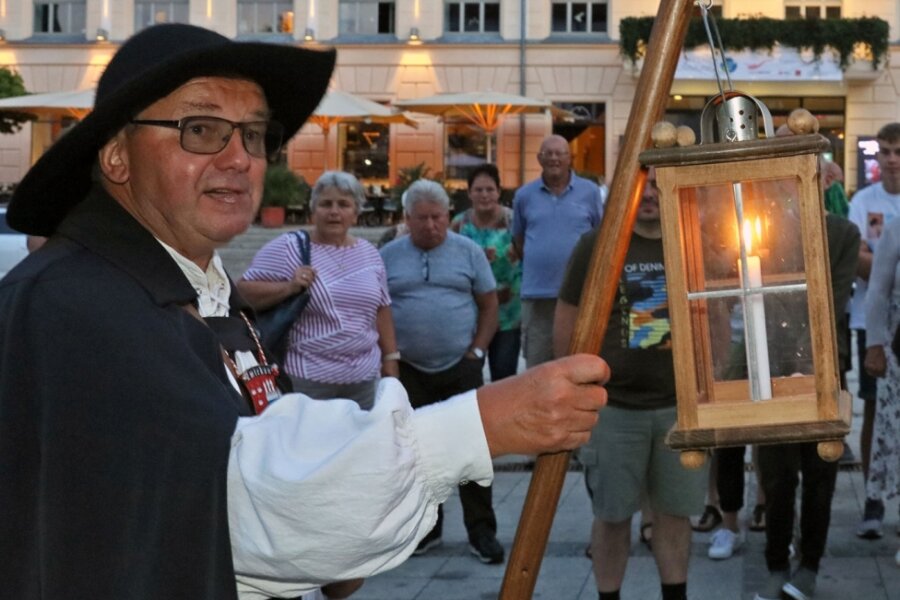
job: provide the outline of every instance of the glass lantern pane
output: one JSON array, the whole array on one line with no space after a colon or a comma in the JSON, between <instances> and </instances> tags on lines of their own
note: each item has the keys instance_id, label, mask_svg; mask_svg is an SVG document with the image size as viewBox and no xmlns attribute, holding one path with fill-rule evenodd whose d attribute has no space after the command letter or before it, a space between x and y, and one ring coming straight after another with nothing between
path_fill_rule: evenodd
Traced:
<instances>
[{"instance_id":1,"label":"glass lantern pane","mask_svg":"<svg viewBox=\"0 0 900 600\"><path fill-rule=\"evenodd\" d=\"M799 206L799 179L783 178L679 188L679 205L696 372L700 402L718 402L760 400L784 396L794 396L814 390L807 296Z\"/></svg>"}]
</instances>

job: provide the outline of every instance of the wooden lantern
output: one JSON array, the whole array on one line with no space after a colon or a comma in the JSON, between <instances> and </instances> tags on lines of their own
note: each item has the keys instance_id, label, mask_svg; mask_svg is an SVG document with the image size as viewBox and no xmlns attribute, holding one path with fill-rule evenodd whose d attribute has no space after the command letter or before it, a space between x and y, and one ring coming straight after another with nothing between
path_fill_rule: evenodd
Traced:
<instances>
[{"instance_id":1,"label":"wooden lantern","mask_svg":"<svg viewBox=\"0 0 900 600\"><path fill-rule=\"evenodd\" d=\"M836 460L842 452L842 438L850 431L851 396L840 388L832 295L817 154L828 148L830 142L818 134L707 144L692 147L649 150L641 154L642 164L655 167L659 191L677 394L677 423L666 440L670 447L682 450L682 463L689 467L702 465L705 449L747 444L819 441L818 452L825 460Z\"/></svg>"}]
</instances>

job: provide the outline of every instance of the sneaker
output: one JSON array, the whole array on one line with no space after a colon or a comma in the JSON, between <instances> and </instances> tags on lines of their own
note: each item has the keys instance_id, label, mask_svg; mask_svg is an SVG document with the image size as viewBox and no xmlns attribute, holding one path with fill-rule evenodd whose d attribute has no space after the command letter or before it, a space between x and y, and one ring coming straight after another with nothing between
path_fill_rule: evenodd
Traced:
<instances>
[{"instance_id":1,"label":"sneaker","mask_svg":"<svg viewBox=\"0 0 900 600\"><path fill-rule=\"evenodd\" d=\"M767 580L760 591L755 595L754 600L781 600L782 589L789 579L789 575L788 571L771 571Z\"/></svg>"},{"instance_id":2,"label":"sneaker","mask_svg":"<svg viewBox=\"0 0 900 600\"><path fill-rule=\"evenodd\" d=\"M727 528L721 528L712 533L708 554L709 558L716 560L721 560L731 558L736 550L740 547L741 543L740 534L732 531Z\"/></svg>"},{"instance_id":3,"label":"sneaker","mask_svg":"<svg viewBox=\"0 0 900 600\"><path fill-rule=\"evenodd\" d=\"M864 515L864 519L857 528L856 535L861 538L873 540L883 537L882 526L882 522L884 515L884 503L879 499L867 499L865 504Z\"/></svg>"},{"instance_id":4,"label":"sneaker","mask_svg":"<svg viewBox=\"0 0 900 600\"><path fill-rule=\"evenodd\" d=\"M488 564L501 564L504 559L504 549L493 534L482 532L474 535L470 540L469 550L475 556L482 562Z\"/></svg>"},{"instance_id":5,"label":"sneaker","mask_svg":"<svg viewBox=\"0 0 900 600\"><path fill-rule=\"evenodd\" d=\"M790 581L783 586L782 591L790 598L796 600L810 600L815 594L817 573L805 567L800 567L794 574Z\"/></svg>"},{"instance_id":6,"label":"sneaker","mask_svg":"<svg viewBox=\"0 0 900 600\"><path fill-rule=\"evenodd\" d=\"M429 532L420 542L413 552L413 556L420 556L425 554L431 550L439 547L442 543L442 538L440 534L433 534L433 532Z\"/></svg>"}]
</instances>

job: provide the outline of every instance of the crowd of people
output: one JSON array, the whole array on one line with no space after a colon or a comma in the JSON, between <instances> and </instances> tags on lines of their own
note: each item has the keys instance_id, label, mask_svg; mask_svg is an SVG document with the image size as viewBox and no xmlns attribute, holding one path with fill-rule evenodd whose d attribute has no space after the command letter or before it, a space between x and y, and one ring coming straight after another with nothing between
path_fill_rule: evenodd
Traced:
<instances>
[{"instance_id":1,"label":"crowd of people","mask_svg":"<svg viewBox=\"0 0 900 600\"><path fill-rule=\"evenodd\" d=\"M590 257L605 207L599 187L573 173L567 142L555 134L544 139L537 156L542 176L515 191L511 208L500 204L501 187L498 169L489 163L472 169L467 182L471 207L450 219L449 197L440 184L422 179L412 184L403 197L404 225L389 232L380 243L387 291L377 295L378 303L390 302L396 336L396 352L381 350L399 362L399 376L414 406L425 406L481 385L485 359L492 381L517 373L520 351L528 368L567 353ZM709 558L724 561L740 551L744 535L740 515L744 505L747 447L716 449L710 469L687 470L663 441L675 421L675 393L658 197L654 171L650 168L601 354L613 372L606 386L609 402L589 441L578 452L595 515L588 550L601 600L618 599L629 555L632 515L642 513L640 535L657 559L663 600L686 598L692 530L710 532ZM848 206L837 164L820 161L834 307L849 306L856 274L868 278L861 255L869 254L872 276L868 316L880 333L865 339L865 330L858 331L866 371L884 380L885 389L877 411L866 411L866 428L874 428L876 466L869 475L868 449L864 447L869 498L860 537L881 537L882 496L897 494L896 449L897 415L881 405L899 385L895 356L884 348L900 320L900 294L892 284L900 246L900 225L885 226L883 248L872 262L873 234L882 232L868 223L868 238L861 239L855 219L877 220L867 196L898 191L896 207L900 205L900 147L900 126L888 126L879 133L883 182L858 195L859 201ZM766 561L771 574L756 599L813 598L821 559L825 551L838 464L820 459L814 443L757 446L752 449L757 495L746 527L766 533ZM458 490L472 553L485 563L501 564L505 552L497 537L490 488L468 483ZM849 370L851 314L836 310L840 365ZM441 510L435 525L412 554L422 555L441 543ZM280 274L285 281L298 278L303 266ZM268 258L274 264L289 264L289 253ZM861 279L854 296L857 303L867 290ZM796 500L800 498L799 534L795 536ZM733 346L744 351L740 332ZM797 557L797 568L791 572L791 558ZM791 135L784 126L777 135ZM867 398L865 382L859 394ZM271 243L258 256L268 255Z\"/></svg>"},{"instance_id":2,"label":"crowd of people","mask_svg":"<svg viewBox=\"0 0 900 600\"><path fill-rule=\"evenodd\" d=\"M578 449L593 513L589 550L600 600L618 600L630 552L632 516L642 511L641 535L653 549L663 600L685 600L693 529L711 530L709 557L729 559L741 546L745 448L719 450L715 468L687 469L663 440L676 420L675 384L658 189L653 168L648 172L600 356L567 356L590 257L604 213L605 189L575 174L567 140L555 134L544 139L536 156L542 174L516 191L511 208L501 204L501 175L492 163L471 168L466 185L472 207L452 218L445 187L427 179L413 182L403 196L404 225L380 249L350 233L366 199L361 183L347 172L325 171L312 189L308 258L290 232L267 243L235 283L215 251L249 226L258 208L266 163L302 125L324 93L334 65L334 53L252 42L236 42L195 26L166 25L146 29L121 46L101 78L94 111L37 162L15 192L7 214L14 228L48 240L0 283L0 538L4 586L15 598L346 598L370 576L442 544L442 503L458 488L471 553L484 564L504 563L492 501L492 457ZM881 181L857 193L848 208L835 164L822 167L831 276L837 316L842 365L849 365L849 330L855 330L861 366L860 396L865 402L862 448L867 497L860 538L882 537L885 500L900 495L900 223L900 124L893 122L878 132ZM837 466L818 457L814 443L760 446L756 462L761 491L749 521L766 533L767 580L756 600L813 598L827 537ZM283 365L261 344L253 316L303 292L310 300L291 325ZM797 488L802 478L799 540L793 538ZM289 68L306 74L295 86L280 76ZM262 388L268 407L255 405Z\"/></svg>"}]
</instances>

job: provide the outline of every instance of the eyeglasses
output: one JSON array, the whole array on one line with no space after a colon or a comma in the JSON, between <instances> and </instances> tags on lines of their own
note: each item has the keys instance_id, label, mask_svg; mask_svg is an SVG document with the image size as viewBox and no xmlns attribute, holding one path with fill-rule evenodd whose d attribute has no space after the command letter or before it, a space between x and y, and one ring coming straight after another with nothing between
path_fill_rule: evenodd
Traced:
<instances>
[{"instance_id":1,"label":"eyeglasses","mask_svg":"<svg viewBox=\"0 0 900 600\"><path fill-rule=\"evenodd\" d=\"M250 155L259 158L274 158L281 148L284 129L280 123L273 121L234 122L219 117L195 116L176 120L131 120L131 124L162 127L180 130L180 146L187 152L198 154L215 154L223 150L228 144L235 129L240 129L243 147Z\"/></svg>"},{"instance_id":2,"label":"eyeglasses","mask_svg":"<svg viewBox=\"0 0 900 600\"><path fill-rule=\"evenodd\" d=\"M423 252L421 256L422 258L422 274L424 281L428 282L430 278L430 272L429 257L427 252Z\"/></svg>"}]
</instances>

